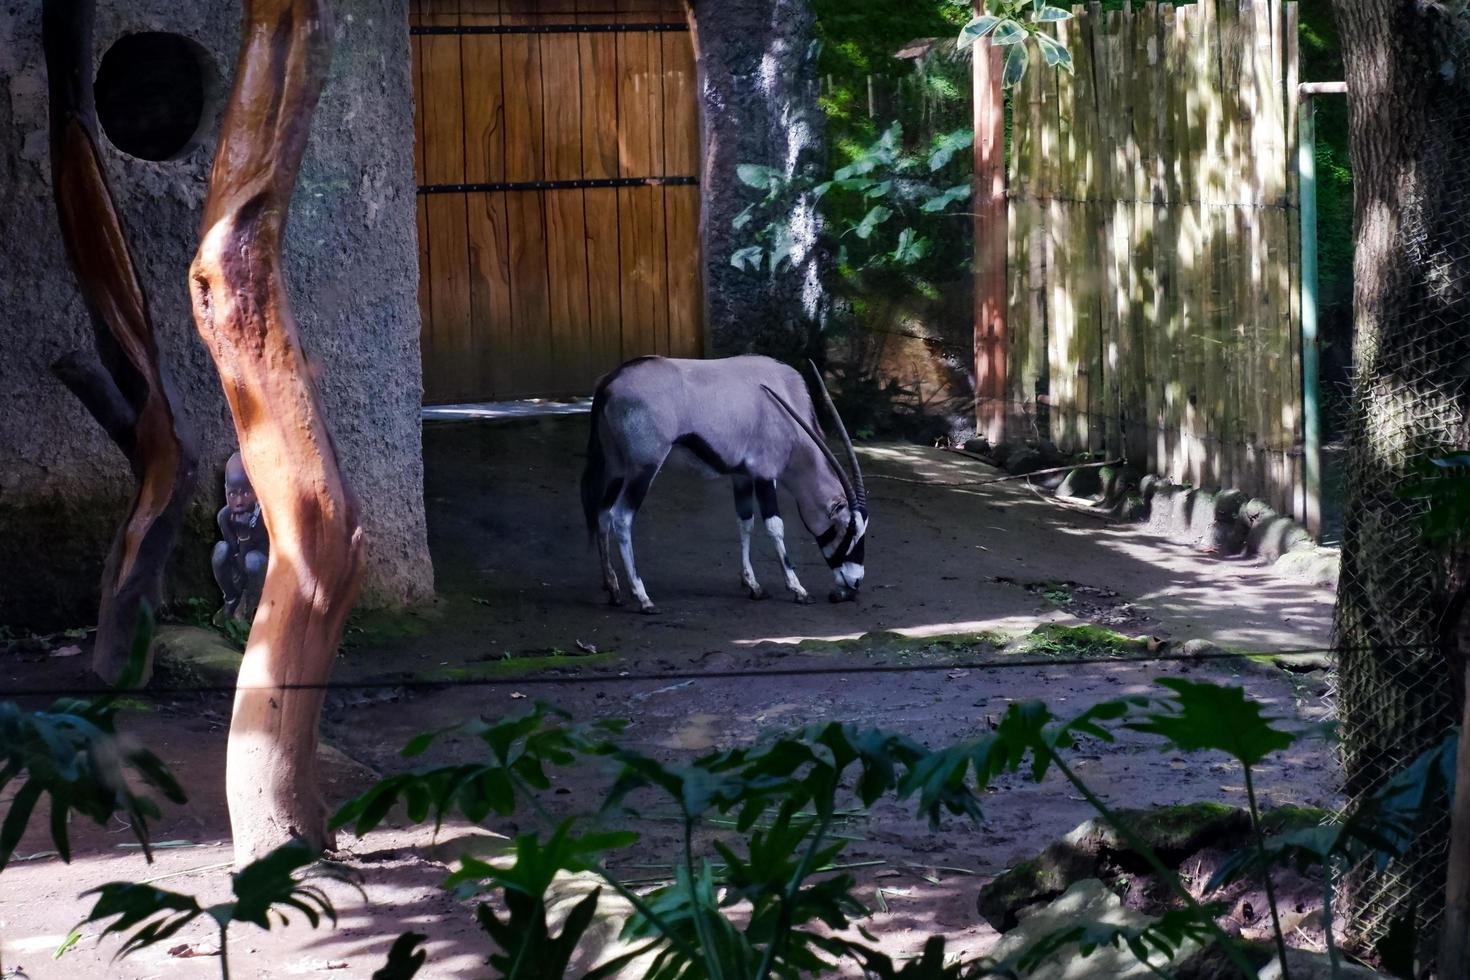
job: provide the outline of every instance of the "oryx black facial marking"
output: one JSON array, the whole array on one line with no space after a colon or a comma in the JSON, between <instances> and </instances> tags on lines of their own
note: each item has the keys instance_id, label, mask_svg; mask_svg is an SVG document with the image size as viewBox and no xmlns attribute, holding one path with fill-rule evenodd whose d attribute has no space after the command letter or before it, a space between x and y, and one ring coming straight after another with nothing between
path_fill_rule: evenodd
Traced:
<instances>
[{"instance_id":1,"label":"oryx black facial marking","mask_svg":"<svg viewBox=\"0 0 1470 980\"><path fill-rule=\"evenodd\" d=\"M742 584L753 598L765 597L750 565L749 545L757 509L780 559L787 587L799 602L808 599L784 546L784 527L779 508L777 481L781 481L794 499L803 524L813 533L835 575L834 600L854 598L863 578L863 546L867 524L866 495L856 454L818 373L815 388L848 453L845 468L824 442L811 395L798 372L766 357L747 356L708 361L648 357L629 362L600 381L594 396L586 466L582 479L582 500L590 532L597 536L605 586L612 601L621 602L621 587L610 555L615 540L634 596L643 612L654 610L634 567L631 531L635 516L663 463L674 448L684 448L709 470L731 477L741 536Z\"/></svg>"}]
</instances>

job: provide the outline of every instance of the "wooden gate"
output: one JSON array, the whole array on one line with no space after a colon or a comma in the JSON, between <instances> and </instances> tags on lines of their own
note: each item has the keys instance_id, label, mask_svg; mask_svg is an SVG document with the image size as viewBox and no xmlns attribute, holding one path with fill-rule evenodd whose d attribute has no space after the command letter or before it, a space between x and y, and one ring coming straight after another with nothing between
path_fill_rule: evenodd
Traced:
<instances>
[{"instance_id":1,"label":"wooden gate","mask_svg":"<svg viewBox=\"0 0 1470 980\"><path fill-rule=\"evenodd\" d=\"M425 403L589 394L597 376L633 356L652 353L698 357L703 345L699 222L699 130L692 42L679 0L412 0L410 12L414 70L422 347Z\"/></svg>"}]
</instances>

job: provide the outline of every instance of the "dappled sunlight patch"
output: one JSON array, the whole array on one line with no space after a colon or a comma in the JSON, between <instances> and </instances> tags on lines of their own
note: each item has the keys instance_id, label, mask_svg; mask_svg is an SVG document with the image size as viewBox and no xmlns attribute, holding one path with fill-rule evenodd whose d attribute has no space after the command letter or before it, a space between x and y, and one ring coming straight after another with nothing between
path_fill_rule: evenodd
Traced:
<instances>
[{"instance_id":1,"label":"dappled sunlight patch","mask_svg":"<svg viewBox=\"0 0 1470 980\"><path fill-rule=\"evenodd\" d=\"M824 644L848 647L856 643L901 643L905 641L947 642L953 644L1001 646L1034 627L1039 617L1035 615L1015 615L981 620L931 623L874 632L819 635L792 635L763 637L733 641L734 646L749 647L768 644L799 645L817 650Z\"/></svg>"}]
</instances>

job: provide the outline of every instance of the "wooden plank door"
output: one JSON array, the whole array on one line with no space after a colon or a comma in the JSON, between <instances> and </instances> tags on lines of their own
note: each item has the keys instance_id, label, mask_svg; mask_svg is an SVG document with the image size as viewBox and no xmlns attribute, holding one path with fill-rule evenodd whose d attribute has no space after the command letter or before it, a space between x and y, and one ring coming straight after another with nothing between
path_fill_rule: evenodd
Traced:
<instances>
[{"instance_id":1,"label":"wooden plank door","mask_svg":"<svg viewBox=\"0 0 1470 980\"><path fill-rule=\"evenodd\" d=\"M426 404L589 394L597 377L631 357L646 354L699 357L703 349L702 270L698 237L700 140L692 43L680 0L413 0L410 6L414 81L422 355Z\"/></svg>"}]
</instances>

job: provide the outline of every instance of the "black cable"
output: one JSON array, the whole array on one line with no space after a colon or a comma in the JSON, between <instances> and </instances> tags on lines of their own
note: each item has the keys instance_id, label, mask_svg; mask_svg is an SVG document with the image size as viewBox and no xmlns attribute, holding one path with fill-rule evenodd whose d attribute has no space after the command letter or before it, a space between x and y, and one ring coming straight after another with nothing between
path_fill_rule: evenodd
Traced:
<instances>
[{"instance_id":1,"label":"black cable","mask_svg":"<svg viewBox=\"0 0 1470 980\"><path fill-rule=\"evenodd\" d=\"M1098 665L1126 665L1156 663L1192 663L1263 657L1290 657L1349 652L1382 652L1395 649L1424 651L1431 648L1421 644L1398 644L1356 648L1312 648L1191 654L1165 653L1134 657L1036 658L926 664L871 664L842 667L775 667L758 669L578 675L574 676L457 678L441 679L408 678L396 680L330 681L319 684L261 685L243 689L234 685L191 685L122 691L104 686L16 689L0 688L0 698L81 696L98 697L109 695L158 698L191 694L231 694L241 690L373 690L380 689L435 690L461 687L558 686L721 680L830 675L930 673L940 671L986 671Z\"/></svg>"}]
</instances>

